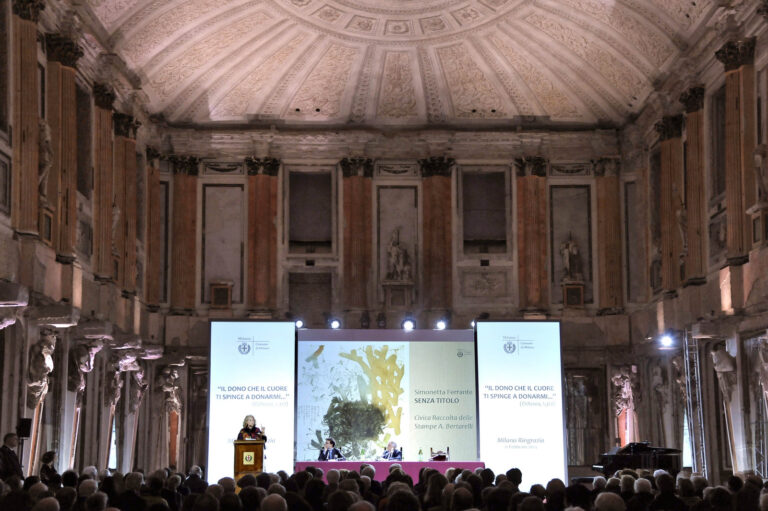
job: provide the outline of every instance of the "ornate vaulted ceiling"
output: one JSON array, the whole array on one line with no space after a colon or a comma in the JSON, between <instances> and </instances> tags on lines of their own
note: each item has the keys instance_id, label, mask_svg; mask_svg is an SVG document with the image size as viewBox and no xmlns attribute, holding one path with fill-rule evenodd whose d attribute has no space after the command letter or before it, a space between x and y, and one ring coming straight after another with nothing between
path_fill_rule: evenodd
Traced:
<instances>
[{"instance_id":1,"label":"ornate vaulted ceiling","mask_svg":"<svg viewBox=\"0 0 768 511\"><path fill-rule=\"evenodd\" d=\"M709 0L88 0L94 17L103 25L110 46L140 78L152 110L174 123L229 123L403 126L445 125L480 126L506 125L521 120L568 125L620 124L639 109L657 81L670 72L691 36L704 22L713 6Z\"/></svg>"}]
</instances>

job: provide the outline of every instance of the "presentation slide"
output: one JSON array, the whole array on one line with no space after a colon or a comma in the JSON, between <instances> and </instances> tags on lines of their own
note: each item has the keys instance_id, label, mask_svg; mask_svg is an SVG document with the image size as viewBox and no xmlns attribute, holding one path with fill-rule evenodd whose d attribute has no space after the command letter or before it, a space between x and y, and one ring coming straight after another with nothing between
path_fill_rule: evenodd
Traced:
<instances>
[{"instance_id":1,"label":"presentation slide","mask_svg":"<svg viewBox=\"0 0 768 511\"><path fill-rule=\"evenodd\" d=\"M429 459L430 449L444 451L449 447L451 460L477 460L476 400L473 332L469 330L413 330L299 330L297 360L296 459L300 461L316 460L326 437L332 437L347 460L374 460L382 454L389 441L394 441L402 448L404 461L418 461L420 449L424 460Z\"/></svg>"},{"instance_id":2,"label":"presentation slide","mask_svg":"<svg viewBox=\"0 0 768 511\"><path fill-rule=\"evenodd\" d=\"M282 470L291 471L293 466L294 437L295 326L293 322L265 322L211 321L208 460L206 479L212 483L225 476L233 477L234 445L246 415L254 415L256 422L268 438L264 453L264 470L271 472Z\"/></svg>"},{"instance_id":3,"label":"presentation slide","mask_svg":"<svg viewBox=\"0 0 768 511\"><path fill-rule=\"evenodd\" d=\"M536 482L545 485L551 478L559 478L567 483L566 473L567 463L564 436L564 430L560 331L558 322L477 322L477 335L478 399L480 438L480 457L497 474L515 466L521 469L523 476L522 488L526 489Z\"/></svg>"}]
</instances>

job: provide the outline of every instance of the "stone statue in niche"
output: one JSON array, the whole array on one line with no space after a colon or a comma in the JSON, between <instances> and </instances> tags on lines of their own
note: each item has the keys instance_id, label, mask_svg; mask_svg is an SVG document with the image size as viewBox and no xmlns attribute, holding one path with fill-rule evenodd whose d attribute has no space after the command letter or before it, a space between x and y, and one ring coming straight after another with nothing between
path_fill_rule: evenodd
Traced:
<instances>
[{"instance_id":1,"label":"stone statue in niche","mask_svg":"<svg viewBox=\"0 0 768 511\"><path fill-rule=\"evenodd\" d=\"M90 373L93 369L95 356L103 347L103 342L99 339L90 339L83 342L78 342L75 346L70 349L69 358L68 390L76 393L76 406L80 408L86 385L86 373Z\"/></svg>"},{"instance_id":2,"label":"stone statue in niche","mask_svg":"<svg viewBox=\"0 0 768 511\"><path fill-rule=\"evenodd\" d=\"M27 386L28 392L28 407L34 408L43 401L48 391L49 383L48 375L54 370L53 354L55 350L56 342L56 332L50 328L41 328L39 340L30 348L28 370L28 382Z\"/></svg>"},{"instance_id":3,"label":"stone statue in niche","mask_svg":"<svg viewBox=\"0 0 768 511\"><path fill-rule=\"evenodd\" d=\"M682 250L680 255L681 261L687 254L687 211L682 194L680 193L676 184L672 184L672 191L676 205L675 214L679 233L682 244Z\"/></svg>"},{"instance_id":4,"label":"stone statue in niche","mask_svg":"<svg viewBox=\"0 0 768 511\"><path fill-rule=\"evenodd\" d=\"M400 235L401 227L397 227L392 232L387 249L387 258L388 262L386 279L394 281L408 281L412 280L412 268L409 255L406 249L400 244Z\"/></svg>"},{"instance_id":5,"label":"stone statue in niche","mask_svg":"<svg viewBox=\"0 0 768 511\"><path fill-rule=\"evenodd\" d=\"M574 375L567 379L567 403L568 429L569 465L584 465L586 461L585 448L587 438L588 416L592 399L589 395L585 376L579 375Z\"/></svg>"},{"instance_id":6,"label":"stone statue in niche","mask_svg":"<svg viewBox=\"0 0 768 511\"><path fill-rule=\"evenodd\" d=\"M166 412L172 412L181 413L182 407L181 402L179 376L178 368L174 366L167 366L163 368L158 376L158 383L160 388L164 394L164 406Z\"/></svg>"},{"instance_id":7,"label":"stone statue in niche","mask_svg":"<svg viewBox=\"0 0 768 511\"><path fill-rule=\"evenodd\" d=\"M617 433L622 446L639 440L639 429L638 418L636 410L636 402L639 397L639 385L637 371L637 366L622 366L616 369L611 379L612 384L614 387L614 407L617 420Z\"/></svg>"},{"instance_id":8,"label":"stone statue in niche","mask_svg":"<svg viewBox=\"0 0 768 511\"><path fill-rule=\"evenodd\" d=\"M661 270L661 251L659 243L655 240L652 241L651 256L651 261L649 274L650 286L654 292L660 290L662 285Z\"/></svg>"},{"instance_id":9,"label":"stone statue in niche","mask_svg":"<svg viewBox=\"0 0 768 511\"><path fill-rule=\"evenodd\" d=\"M576 241L571 237L560 245L560 252L563 264L563 276L561 280L565 282L570 281L580 282L584 280L582 259L580 253L579 247Z\"/></svg>"},{"instance_id":10,"label":"stone statue in niche","mask_svg":"<svg viewBox=\"0 0 768 511\"><path fill-rule=\"evenodd\" d=\"M671 363L673 368L675 381L683 406L687 406L687 388L685 370L683 357L678 355L672 359Z\"/></svg>"},{"instance_id":11,"label":"stone statue in niche","mask_svg":"<svg viewBox=\"0 0 768 511\"><path fill-rule=\"evenodd\" d=\"M725 403L730 404L736 386L737 380L736 370L737 366L735 357L729 354L724 345L721 344L711 350L714 370L716 371L720 389Z\"/></svg>"},{"instance_id":12,"label":"stone statue in niche","mask_svg":"<svg viewBox=\"0 0 768 511\"><path fill-rule=\"evenodd\" d=\"M110 358L110 366L108 371L112 373L112 377L107 382L107 389L104 396L105 406L115 406L119 400L123 386L123 381L121 377L121 373L129 371L135 371L139 369L137 359L140 354L138 350L132 349L115 349Z\"/></svg>"},{"instance_id":13,"label":"stone statue in niche","mask_svg":"<svg viewBox=\"0 0 768 511\"><path fill-rule=\"evenodd\" d=\"M754 151L754 170L758 186L758 204L763 207L768 207L768 145L764 144L759 144Z\"/></svg>"},{"instance_id":14,"label":"stone statue in niche","mask_svg":"<svg viewBox=\"0 0 768 511\"><path fill-rule=\"evenodd\" d=\"M39 152L38 175L38 188L40 199L43 204L47 204L47 195L48 179L54 160L54 153L52 145L53 144L51 131L49 126L45 119L40 119L39 124Z\"/></svg>"},{"instance_id":15,"label":"stone statue in niche","mask_svg":"<svg viewBox=\"0 0 768 511\"><path fill-rule=\"evenodd\" d=\"M759 379L767 408L768 406L768 338L763 337L760 340L758 351Z\"/></svg>"},{"instance_id":16,"label":"stone statue in niche","mask_svg":"<svg viewBox=\"0 0 768 511\"><path fill-rule=\"evenodd\" d=\"M121 211L119 207L116 202L113 202L112 207L112 224L111 229L112 241L112 249L114 254L117 255L117 246L116 239L117 241L118 228L120 217Z\"/></svg>"},{"instance_id":17,"label":"stone statue in niche","mask_svg":"<svg viewBox=\"0 0 768 511\"><path fill-rule=\"evenodd\" d=\"M678 444L674 419L674 412L672 391L668 382L668 378L663 368L660 364L662 362L658 361L651 369L651 383L656 399L654 405L656 406L657 422L662 438L664 445L673 446Z\"/></svg>"}]
</instances>

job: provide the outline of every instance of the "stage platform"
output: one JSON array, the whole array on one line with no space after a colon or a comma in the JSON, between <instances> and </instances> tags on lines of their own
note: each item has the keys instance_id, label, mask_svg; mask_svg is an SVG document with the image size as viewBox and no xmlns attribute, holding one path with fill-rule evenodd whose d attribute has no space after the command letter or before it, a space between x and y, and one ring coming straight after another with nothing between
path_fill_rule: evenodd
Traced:
<instances>
[{"instance_id":1,"label":"stage platform","mask_svg":"<svg viewBox=\"0 0 768 511\"><path fill-rule=\"evenodd\" d=\"M295 468L296 472L305 470L309 466L321 468L326 474L329 469L340 469L359 471L362 463L366 463L372 465L376 469L375 479L379 481L384 481L389 473L389 468L392 464L396 463L400 465L405 473L410 475L415 485L418 481L419 470L423 467L428 467L433 468L444 474L448 468L456 468L474 470L479 467L484 468L485 464L481 461L400 461L396 462L384 461L372 461L368 462L362 461L305 461L296 463Z\"/></svg>"}]
</instances>

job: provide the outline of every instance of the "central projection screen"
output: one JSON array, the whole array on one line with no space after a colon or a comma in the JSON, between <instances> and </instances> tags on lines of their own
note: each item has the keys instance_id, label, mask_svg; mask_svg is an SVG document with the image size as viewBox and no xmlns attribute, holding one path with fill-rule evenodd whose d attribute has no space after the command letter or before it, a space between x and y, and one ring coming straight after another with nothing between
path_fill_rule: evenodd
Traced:
<instances>
[{"instance_id":1,"label":"central projection screen","mask_svg":"<svg viewBox=\"0 0 768 511\"><path fill-rule=\"evenodd\" d=\"M269 439L265 453L265 471L292 470L295 461L315 461L326 437L331 436L348 460L376 460L390 440L403 447L403 461L428 460L431 449L444 450L449 447L451 461L481 460L497 474L515 466L523 470L524 484L543 483L555 477L567 480L559 322L479 322L474 330L296 330L292 322L211 321L208 463L207 481L233 475L233 442L246 414L256 415L258 425L264 426Z\"/></svg>"}]
</instances>

